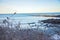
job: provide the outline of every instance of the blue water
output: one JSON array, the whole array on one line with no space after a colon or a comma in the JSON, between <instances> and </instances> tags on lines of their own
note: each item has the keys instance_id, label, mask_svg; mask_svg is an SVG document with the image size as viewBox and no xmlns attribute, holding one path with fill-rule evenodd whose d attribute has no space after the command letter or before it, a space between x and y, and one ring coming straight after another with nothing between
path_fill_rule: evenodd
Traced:
<instances>
[{"instance_id":1,"label":"blue water","mask_svg":"<svg viewBox=\"0 0 60 40\"><path fill-rule=\"evenodd\" d=\"M7 13L5 14L0 14L0 19L6 19L6 17L8 17L12 19L15 19L17 21L18 20L22 22L35 22L39 20L51 19L53 17L49 18L51 17L41 17L38 15L60 15L60 13L22 13L18 14L20 13L14 14L10 13L12 14L8 13L10 14ZM38 17L37 18L37 16L38 16Z\"/></svg>"},{"instance_id":2,"label":"blue water","mask_svg":"<svg viewBox=\"0 0 60 40\"><path fill-rule=\"evenodd\" d=\"M36 15L48 15L46 14L52 15L49 13L21 13L19 14L0 14L0 19L3 20L1 19L6 19L6 17L9 17L11 19L15 19L17 21L18 20L22 22L35 22L39 20L41 20L50 19L46 17L36 17Z\"/></svg>"},{"instance_id":3,"label":"blue water","mask_svg":"<svg viewBox=\"0 0 60 40\"><path fill-rule=\"evenodd\" d=\"M60 12L56 13L18 13L14 15L13 13L9 14L11 13L1 14L0 13L0 17L23 17L34 16L45 15L60 15Z\"/></svg>"}]
</instances>

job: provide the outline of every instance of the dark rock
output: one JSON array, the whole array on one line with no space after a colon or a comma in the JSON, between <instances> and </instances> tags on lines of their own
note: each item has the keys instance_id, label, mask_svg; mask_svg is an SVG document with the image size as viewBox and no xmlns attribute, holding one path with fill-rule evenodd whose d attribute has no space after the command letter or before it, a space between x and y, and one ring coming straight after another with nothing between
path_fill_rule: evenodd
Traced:
<instances>
[{"instance_id":1,"label":"dark rock","mask_svg":"<svg viewBox=\"0 0 60 40\"><path fill-rule=\"evenodd\" d=\"M43 20L40 22L49 23L56 24L60 24L60 19L46 19L48 20Z\"/></svg>"}]
</instances>

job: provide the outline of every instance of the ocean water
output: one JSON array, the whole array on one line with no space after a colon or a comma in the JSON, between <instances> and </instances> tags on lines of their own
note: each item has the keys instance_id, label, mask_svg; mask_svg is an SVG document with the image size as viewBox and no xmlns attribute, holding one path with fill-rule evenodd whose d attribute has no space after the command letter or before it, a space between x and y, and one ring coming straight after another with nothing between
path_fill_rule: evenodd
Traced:
<instances>
[{"instance_id":1,"label":"ocean water","mask_svg":"<svg viewBox=\"0 0 60 40\"><path fill-rule=\"evenodd\" d=\"M41 15L60 15L60 13L20 13L20 14L18 13L17 14L12 14L12 13L11 14L0 14L0 20L6 19L8 17L13 20L20 21L20 22L24 22L25 23L25 22L37 22L39 20L53 19L57 17L42 17ZM40 15L40 16L39 16ZM57 18L58 19L58 18ZM60 18L59 19L60 19Z\"/></svg>"},{"instance_id":2,"label":"ocean water","mask_svg":"<svg viewBox=\"0 0 60 40\"><path fill-rule=\"evenodd\" d=\"M22 17L33 16L37 16L41 15L39 16L44 15L60 15L60 12L56 12L58 13L16 13L15 15L12 13L4 13L2 14L1 12L0 17L8 17L6 16L10 17L12 16L13 17Z\"/></svg>"},{"instance_id":3,"label":"ocean water","mask_svg":"<svg viewBox=\"0 0 60 40\"><path fill-rule=\"evenodd\" d=\"M42 17L41 15L60 15L60 13L20 13L20 14L0 14L0 20L2 20L2 19L6 19L8 16L10 19L15 19L17 22L18 20L22 22L37 22L38 20L46 20L46 19L52 19L53 17ZM40 15L40 16L39 16Z\"/></svg>"}]
</instances>

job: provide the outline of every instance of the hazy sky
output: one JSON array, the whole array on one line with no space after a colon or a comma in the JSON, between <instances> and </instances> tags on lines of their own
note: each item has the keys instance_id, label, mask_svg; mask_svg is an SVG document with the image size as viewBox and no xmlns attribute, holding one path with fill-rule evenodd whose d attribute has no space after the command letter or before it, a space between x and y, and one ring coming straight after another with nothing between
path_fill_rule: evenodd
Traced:
<instances>
[{"instance_id":1,"label":"hazy sky","mask_svg":"<svg viewBox=\"0 0 60 40\"><path fill-rule=\"evenodd\" d=\"M60 0L0 0L0 13L12 13L16 11L16 12L21 13L35 13L48 12L60 12Z\"/></svg>"}]
</instances>

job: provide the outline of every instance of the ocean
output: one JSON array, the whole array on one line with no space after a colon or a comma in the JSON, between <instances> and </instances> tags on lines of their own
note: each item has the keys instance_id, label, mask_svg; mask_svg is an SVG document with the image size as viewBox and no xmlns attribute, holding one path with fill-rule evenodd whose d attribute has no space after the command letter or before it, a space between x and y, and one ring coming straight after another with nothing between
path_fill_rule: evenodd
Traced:
<instances>
[{"instance_id":1,"label":"ocean","mask_svg":"<svg viewBox=\"0 0 60 40\"><path fill-rule=\"evenodd\" d=\"M11 19L15 19L16 21L20 20L18 21L25 22L37 22L39 20L43 20L57 18L55 17L42 17L42 15L60 15L60 13L22 13L18 14L20 13L14 14L10 13L12 14L8 13L5 13L7 14L0 14L0 20L5 19L8 17Z\"/></svg>"},{"instance_id":2,"label":"ocean","mask_svg":"<svg viewBox=\"0 0 60 40\"><path fill-rule=\"evenodd\" d=\"M60 15L60 12L56 12L58 13L16 13L15 15L12 13L2 13L4 14L0 13L0 17L10 16L14 17L21 17L32 16L37 16L41 15L39 16L44 15ZM15 16L13 16L13 15L14 15Z\"/></svg>"}]
</instances>

